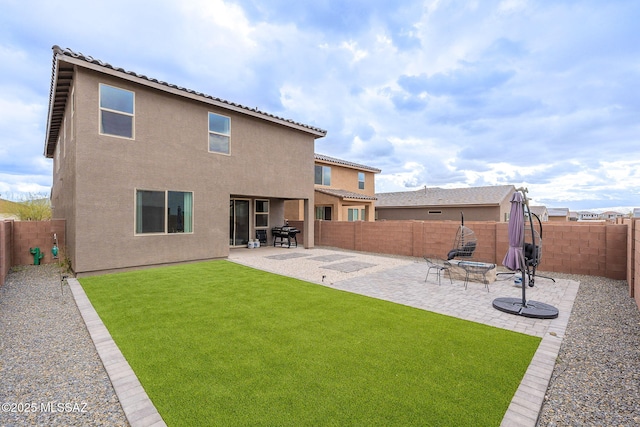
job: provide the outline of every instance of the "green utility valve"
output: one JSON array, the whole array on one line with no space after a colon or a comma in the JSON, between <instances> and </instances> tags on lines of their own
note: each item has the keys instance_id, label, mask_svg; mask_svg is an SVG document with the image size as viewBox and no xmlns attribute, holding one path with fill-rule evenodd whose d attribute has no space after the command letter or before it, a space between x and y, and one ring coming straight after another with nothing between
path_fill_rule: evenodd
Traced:
<instances>
[{"instance_id":1,"label":"green utility valve","mask_svg":"<svg viewBox=\"0 0 640 427\"><path fill-rule=\"evenodd\" d=\"M34 257L34 265L40 265L40 261L44 256L41 252L39 247L35 247L37 248L30 248L30 252Z\"/></svg>"}]
</instances>

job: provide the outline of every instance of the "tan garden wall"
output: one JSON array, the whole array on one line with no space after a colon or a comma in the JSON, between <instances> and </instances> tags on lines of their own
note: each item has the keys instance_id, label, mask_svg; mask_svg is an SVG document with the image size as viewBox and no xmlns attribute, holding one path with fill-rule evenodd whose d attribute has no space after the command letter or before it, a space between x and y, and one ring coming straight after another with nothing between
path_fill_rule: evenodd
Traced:
<instances>
[{"instance_id":1,"label":"tan garden wall","mask_svg":"<svg viewBox=\"0 0 640 427\"><path fill-rule=\"evenodd\" d=\"M540 268L545 271L601 276L621 280L628 280L629 293L640 307L640 219L626 219L620 224L545 223L543 227L543 254ZM454 221L401 221L353 222L315 221L315 245L367 252L418 257L425 256L444 258L453 245L459 223ZM64 248L65 224L64 220L43 221L39 222L5 220L0 222L0 284L4 283L7 273L12 266L34 263L29 248L39 246L44 256L40 263L55 262L52 255L53 233L57 233L59 249ZM492 222L464 222L474 231L479 243L476 254L476 260L500 264L508 247L508 224ZM290 221L290 225L303 230L305 225L303 221ZM304 243L303 232L296 236L300 245Z\"/></svg>"},{"instance_id":2,"label":"tan garden wall","mask_svg":"<svg viewBox=\"0 0 640 427\"><path fill-rule=\"evenodd\" d=\"M12 220L4 220L0 222L0 285L4 284L5 279L7 274L12 265L11 253L13 225L14 221Z\"/></svg>"},{"instance_id":3,"label":"tan garden wall","mask_svg":"<svg viewBox=\"0 0 640 427\"><path fill-rule=\"evenodd\" d=\"M315 221L315 244L319 246L327 246L359 251L418 257L426 256L443 259L453 246L459 223L452 221L405 221L349 222ZM628 226L624 224L545 223L543 227L543 254L540 269L547 271L600 276L621 280L627 280ZM478 240L478 245L475 255L476 260L500 265L508 248L508 224L493 222L465 222L465 225L473 230ZM297 228L302 228L304 224L296 223Z\"/></svg>"},{"instance_id":4,"label":"tan garden wall","mask_svg":"<svg viewBox=\"0 0 640 427\"><path fill-rule=\"evenodd\" d=\"M34 256L29 252L31 248L39 247L43 256L39 263L44 264L58 262L53 257L52 250L54 233L58 236L59 258L63 255L63 250L65 243L65 220L37 221L21 221L5 220L0 223L0 284L3 284L7 273L12 266L34 264Z\"/></svg>"}]
</instances>

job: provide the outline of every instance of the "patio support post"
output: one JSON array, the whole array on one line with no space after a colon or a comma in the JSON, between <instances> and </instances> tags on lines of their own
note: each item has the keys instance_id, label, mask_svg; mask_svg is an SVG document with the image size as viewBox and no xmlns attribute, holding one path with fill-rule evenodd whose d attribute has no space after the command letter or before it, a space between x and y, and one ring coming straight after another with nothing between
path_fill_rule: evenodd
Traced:
<instances>
[{"instance_id":1,"label":"patio support post","mask_svg":"<svg viewBox=\"0 0 640 427\"><path fill-rule=\"evenodd\" d=\"M307 250L314 247L314 217L315 219L314 204L308 199L304 199L304 228L303 232L304 240L304 246Z\"/></svg>"}]
</instances>

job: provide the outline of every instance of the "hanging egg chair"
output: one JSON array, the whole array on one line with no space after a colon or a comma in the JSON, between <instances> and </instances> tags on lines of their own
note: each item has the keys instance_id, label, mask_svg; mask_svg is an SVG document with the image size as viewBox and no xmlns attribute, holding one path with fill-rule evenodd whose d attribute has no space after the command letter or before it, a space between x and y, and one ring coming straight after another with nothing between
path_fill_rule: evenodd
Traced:
<instances>
[{"instance_id":1,"label":"hanging egg chair","mask_svg":"<svg viewBox=\"0 0 640 427\"><path fill-rule=\"evenodd\" d=\"M464 216L462 211L461 214L461 224L457 231L455 238L453 247L449 252L447 256L447 260L459 259L464 260L468 260L472 259L477 245L477 240L474 231L464 225Z\"/></svg>"}]
</instances>

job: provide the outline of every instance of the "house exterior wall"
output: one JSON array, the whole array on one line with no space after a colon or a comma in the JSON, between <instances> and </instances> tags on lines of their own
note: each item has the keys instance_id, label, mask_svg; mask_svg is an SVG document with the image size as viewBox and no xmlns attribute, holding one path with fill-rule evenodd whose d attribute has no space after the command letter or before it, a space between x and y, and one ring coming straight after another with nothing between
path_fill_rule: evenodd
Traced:
<instances>
[{"instance_id":1,"label":"house exterior wall","mask_svg":"<svg viewBox=\"0 0 640 427\"><path fill-rule=\"evenodd\" d=\"M370 196L375 196L375 173L364 170L357 169L333 163L316 160L314 164L331 167L331 186L315 185L319 188L331 188L340 189L356 193L363 194ZM358 187L358 173L365 173L365 189L359 189Z\"/></svg>"},{"instance_id":2,"label":"house exterior wall","mask_svg":"<svg viewBox=\"0 0 640 427\"><path fill-rule=\"evenodd\" d=\"M489 207L485 206L479 207L466 206L448 207L424 207L408 208L376 207L376 220L424 220L447 221L460 221L461 217L460 212L464 214L465 221L493 221L500 222L505 221L505 211L504 207L499 205Z\"/></svg>"},{"instance_id":3,"label":"house exterior wall","mask_svg":"<svg viewBox=\"0 0 640 427\"><path fill-rule=\"evenodd\" d=\"M65 220L65 227L64 236L57 236L60 238L64 237L66 254L72 262L77 259L76 254L76 223L77 219L76 200L76 184L78 180L76 167L77 163L76 151L77 147L77 132L86 132L88 127L77 123L78 111L78 102L83 109L83 100L78 98L75 93L75 81L66 104L70 107L65 110L63 124L53 158L53 168L51 196L52 218ZM80 118L84 113L80 111ZM91 163L97 163L93 159Z\"/></svg>"},{"instance_id":4,"label":"house exterior wall","mask_svg":"<svg viewBox=\"0 0 640 427\"><path fill-rule=\"evenodd\" d=\"M327 186L315 184L315 188L320 189L338 189L374 197L375 195L375 173L363 169L359 169L316 159L314 164L331 167L331 185ZM332 210L332 221L347 221L348 217L349 209L358 209L360 215L363 209L369 214L369 218L363 218L359 215L359 220L375 221L373 205L374 207L374 201L347 201L343 200L339 197L316 192L314 199L314 206L331 206ZM303 220L303 202L296 200L290 200L285 203L285 215L287 219L298 221ZM365 173L365 189L359 189L358 173Z\"/></svg>"},{"instance_id":5,"label":"house exterior wall","mask_svg":"<svg viewBox=\"0 0 640 427\"><path fill-rule=\"evenodd\" d=\"M332 217L331 220L334 221L338 221L347 220L342 218L342 212L340 208L340 202L339 198L325 194L321 193L315 192L314 197L314 206L330 206L331 208Z\"/></svg>"},{"instance_id":6,"label":"house exterior wall","mask_svg":"<svg viewBox=\"0 0 640 427\"><path fill-rule=\"evenodd\" d=\"M315 164L325 166L331 167L331 186L325 186L316 184L316 188L329 188L345 190L351 192L366 195L371 197L375 197L375 173L363 169L359 169L321 160L316 160ZM349 209L358 209L359 215L358 220L375 221L373 201L346 201L336 197L316 193L316 198L315 205L333 205L333 221L348 221ZM364 173L364 189L359 189L358 173ZM369 213L369 218L361 218L362 209Z\"/></svg>"},{"instance_id":7,"label":"house exterior wall","mask_svg":"<svg viewBox=\"0 0 640 427\"><path fill-rule=\"evenodd\" d=\"M54 174L52 197L55 218L67 218L67 234L74 271L78 274L132 267L225 257L229 251L229 200L234 197L252 200L256 198L270 200L270 226L284 221L284 198L308 200L313 198L314 138L311 134L195 100L77 66L74 81L76 107L71 134L75 136L74 142L69 145L60 171ZM193 233L152 234L135 235L135 189L193 192ZM133 140L99 134L99 83L110 85L135 92L135 135ZM230 155L208 153L208 111L231 118ZM282 173L277 166L283 159L296 159L287 163L287 173Z\"/></svg>"}]
</instances>

